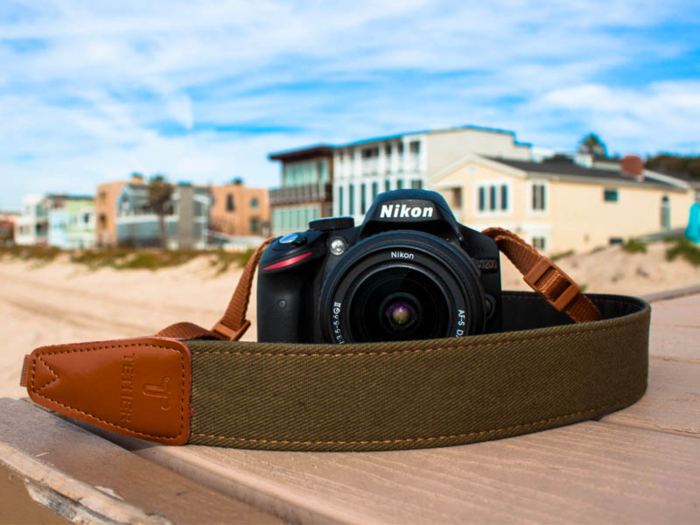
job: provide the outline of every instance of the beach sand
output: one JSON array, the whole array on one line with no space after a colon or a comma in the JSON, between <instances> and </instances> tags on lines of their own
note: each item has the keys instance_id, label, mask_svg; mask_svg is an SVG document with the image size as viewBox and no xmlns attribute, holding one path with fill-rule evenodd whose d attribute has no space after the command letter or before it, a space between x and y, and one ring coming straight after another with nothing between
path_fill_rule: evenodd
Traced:
<instances>
[{"instance_id":1,"label":"beach sand","mask_svg":"<svg viewBox=\"0 0 700 525\"><path fill-rule=\"evenodd\" d=\"M236 269L216 276L206 259L199 258L183 266L156 271L99 269L95 272L60 259L42 266L32 262L13 261L8 258L0 260L0 335L4 344L0 356L0 397L22 397L27 391L18 385L23 356L38 346L50 344L112 339L152 334L170 324L180 321L190 321L209 328L217 321L225 309L242 270ZM629 254L615 246L595 253L569 256L557 263L582 285L587 285L587 291L639 295L664 290L700 284L700 269L682 260L671 262L665 260L665 245L650 245L648 254ZM508 263L503 264L503 289L528 289L519 273ZM254 323L242 340L255 341L257 329L255 322L256 301L253 293L249 310L249 319Z\"/></svg>"}]
</instances>

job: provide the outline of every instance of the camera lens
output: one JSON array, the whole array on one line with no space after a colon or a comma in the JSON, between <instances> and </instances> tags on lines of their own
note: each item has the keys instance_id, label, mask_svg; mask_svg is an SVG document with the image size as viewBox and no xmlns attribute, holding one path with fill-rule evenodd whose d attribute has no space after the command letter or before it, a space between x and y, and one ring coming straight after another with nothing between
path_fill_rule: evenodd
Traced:
<instances>
[{"instance_id":1,"label":"camera lens","mask_svg":"<svg viewBox=\"0 0 700 525\"><path fill-rule=\"evenodd\" d=\"M466 335L483 330L484 316L483 290L479 281L478 269L463 251L430 234L413 231L392 231L378 234L368 238L349 249L329 275L322 289L320 304L325 340L338 343L431 339Z\"/></svg>"},{"instance_id":2,"label":"camera lens","mask_svg":"<svg viewBox=\"0 0 700 525\"><path fill-rule=\"evenodd\" d=\"M447 315L439 316L438 312L447 313L449 307L445 297L446 290L444 286L433 272L406 264L379 266L358 279L348 290L348 329L355 339L363 341L384 341L408 339L427 339L439 337L447 330Z\"/></svg>"},{"instance_id":3,"label":"camera lens","mask_svg":"<svg viewBox=\"0 0 700 525\"><path fill-rule=\"evenodd\" d=\"M417 317L414 309L409 302L402 300L398 300L391 303L385 311L385 315L392 327L396 329L402 329L409 326L416 321Z\"/></svg>"}]
</instances>

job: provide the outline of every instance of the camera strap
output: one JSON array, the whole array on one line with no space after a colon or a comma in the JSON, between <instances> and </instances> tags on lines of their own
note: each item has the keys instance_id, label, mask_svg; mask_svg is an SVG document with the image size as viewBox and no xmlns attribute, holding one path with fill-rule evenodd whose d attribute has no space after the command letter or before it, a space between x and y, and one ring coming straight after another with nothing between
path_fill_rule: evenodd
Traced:
<instances>
[{"instance_id":1,"label":"camera strap","mask_svg":"<svg viewBox=\"0 0 700 525\"><path fill-rule=\"evenodd\" d=\"M516 266L536 293L503 291L502 304L504 325L501 333L432 340L368 343L347 345L238 342L250 323L245 319L255 271L267 242L257 249L246 266L226 312L211 330L189 323L177 323L150 337L40 347L25 357L21 380L35 404L122 434L170 445L196 444L254 449L351 451L404 449L457 445L519 435L595 418L625 407L643 397L647 383L650 306L634 297L592 294L584 295L578 285L553 263L507 229L492 228L484 231Z\"/></svg>"}]
</instances>

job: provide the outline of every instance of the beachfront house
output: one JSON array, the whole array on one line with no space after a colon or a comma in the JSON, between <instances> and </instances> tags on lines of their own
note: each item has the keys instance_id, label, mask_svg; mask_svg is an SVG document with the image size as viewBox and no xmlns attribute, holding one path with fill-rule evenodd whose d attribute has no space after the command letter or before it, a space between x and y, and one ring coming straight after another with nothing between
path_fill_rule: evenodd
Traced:
<instances>
[{"instance_id":1,"label":"beachfront house","mask_svg":"<svg viewBox=\"0 0 700 525\"><path fill-rule=\"evenodd\" d=\"M377 138L364 139L347 144L311 146L270 155L269 159L282 161L282 188L271 190L270 195L273 211L273 234L277 235L307 229L308 221L320 217L334 215L352 216L357 223L361 222L372 201L380 192L405 188L423 188L431 177L470 152L522 160L531 160L531 145L516 142L514 132L471 126L412 132Z\"/></svg>"},{"instance_id":2,"label":"beachfront house","mask_svg":"<svg viewBox=\"0 0 700 525\"><path fill-rule=\"evenodd\" d=\"M116 201L115 226L116 244L120 246L137 247L159 247L164 245L171 249L191 248L204 249L207 245L209 210L211 199L208 189L186 183L179 183L173 186L171 197L164 207L164 218L166 238L163 243L161 228L161 217L149 202L148 186L141 182L133 181L123 185Z\"/></svg>"},{"instance_id":3,"label":"beachfront house","mask_svg":"<svg viewBox=\"0 0 700 525\"><path fill-rule=\"evenodd\" d=\"M272 217L272 234L276 236L307 229L309 221L322 217L329 216L332 212L333 186L333 146L318 145L288 151L270 154L268 159L281 161L281 187L270 190L269 195Z\"/></svg>"},{"instance_id":4,"label":"beachfront house","mask_svg":"<svg viewBox=\"0 0 700 525\"><path fill-rule=\"evenodd\" d=\"M253 188L233 183L224 185L209 187L211 198L211 204L209 218L209 239L221 244L244 247L258 246L270 235L270 208L268 190L264 188Z\"/></svg>"},{"instance_id":5,"label":"beachfront house","mask_svg":"<svg viewBox=\"0 0 700 525\"><path fill-rule=\"evenodd\" d=\"M94 202L92 196L57 194L27 195L23 198L21 212L16 221L15 234L15 243L19 245L33 245L44 246L49 245L65 249L73 249L88 248L94 246L94 229L95 225L94 210Z\"/></svg>"},{"instance_id":6,"label":"beachfront house","mask_svg":"<svg viewBox=\"0 0 700 525\"><path fill-rule=\"evenodd\" d=\"M556 155L538 162L472 154L468 154L428 179L428 187L443 194L459 222L479 230L493 226L499 226L512 230L540 250L552 254L574 251L587 251L614 243L620 243L634 237L659 235L686 227L690 207L697 197L694 184L680 178L646 170L638 157L628 156L618 162L598 163L597 167L589 167L574 156Z\"/></svg>"}]
</instances>

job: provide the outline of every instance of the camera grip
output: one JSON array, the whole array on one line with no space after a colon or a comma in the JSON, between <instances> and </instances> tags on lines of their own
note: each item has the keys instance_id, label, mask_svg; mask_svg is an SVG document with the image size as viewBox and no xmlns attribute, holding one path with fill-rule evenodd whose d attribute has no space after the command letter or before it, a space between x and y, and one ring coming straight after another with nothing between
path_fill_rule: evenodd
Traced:
<instances>
[{"instance_id":1,"label":"camera grip","mask_svg":"<svg viewBox=\"0 0 700 525\"><path fill-rule=\"evenodd\" d=\"M257 295L257 310L258 342L278 342L283 341L289 343L308 342L302 338L309 337L305 332L302 318L305 309L302 303L306 281L301 272L285 272L284 279L279 275L265 275L262 271L258 278Z\"/></svg>"}]
</instances>

